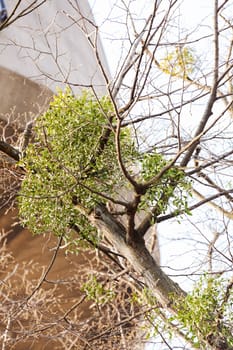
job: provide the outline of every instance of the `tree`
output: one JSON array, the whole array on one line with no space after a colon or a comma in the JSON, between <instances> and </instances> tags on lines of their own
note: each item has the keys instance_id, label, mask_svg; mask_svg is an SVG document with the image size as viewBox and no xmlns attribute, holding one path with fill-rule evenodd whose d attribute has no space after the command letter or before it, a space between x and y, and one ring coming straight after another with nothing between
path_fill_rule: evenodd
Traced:
<instances>
[{"instance_id":1,"label":"tree","mask_svg":"<svg viewBox=\"0 0 233 350\"><path fill-rule=\"evenodd\" d=\"M96 41L91 37L87 38L94 51L106 83L106 96L101 98L91 89L76 97L69 89L58 93L47 112L37 119L34 127L35 137L34 142L15 156L16 149L12 147L7 153L14 159L20 158L19 167L25 172L18 200L22 222L37 234L52 230L73 251L81 249L84 242L108 255L112 261L111 269L122 287L126 281L130 286L130 297L126 301L138 310L131 318L142 320L148 337L158 335L166 348L172 348L171 336L184 339L184 343L179 343L179 348L220 349L232 349L233 345L231 308L232 304L231 243L232 195L231 172L232 154L232 45L231 40L232 20L229 14L233 4L230 0L221 1L215 0L212 6L213 24L206 33L184 30L176 15L182 8L182 3L176 0L153 2L149 15L138 23L138 16L133 10L134 3L121 1L121 13L128 38L123 40L126 49L121 52L121 59L113 81L109 79L101 62ZM163 268L155 261L145 245L144 237L147 231L154 223L162 227L171 238L174 248L176 239L191 242L198 254L193 253L193 261L198 258L194 266L190 257L177 274L192 278L201 275L200 279L188 294L168 274L177 267L171 259L168 268ZM102 281L95 276L83 284L84 295L100 307L102 302L106 307L116 298L119 291L112 285L107 287L109 280ZM132 197L122 199L120 195L123 187L131 191ZM183 228L181 233L166 224L169 220ZM137 224L136 216L142 209L146 214ZM208 55L204 60L205 48L201 42L208 43ZM119 321L119 325L126 325L131 316ZM100 332L100 337L109 333L108 328ZM99 28L91 22L96 34ZM74 17L70 17L71 23L75 23ZM181 249L188 249L183 243Z\"/></svg>"}]
</instances>

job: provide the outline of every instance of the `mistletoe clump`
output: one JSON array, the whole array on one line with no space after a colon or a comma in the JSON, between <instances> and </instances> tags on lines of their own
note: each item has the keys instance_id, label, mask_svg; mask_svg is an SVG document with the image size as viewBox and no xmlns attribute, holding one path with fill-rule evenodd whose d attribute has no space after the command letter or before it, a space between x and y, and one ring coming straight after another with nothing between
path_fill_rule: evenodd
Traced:
<instances>
[{"instance_id":1,"label":"mistletoe clump","mask_svg":"<svg viewBox=\"0 0 233 350\"><path fill-rule=\"evenodd\" d=\"M76 211L75 202L87 209L92 209L98 199L104 200L103 194L110 193L117 179L118 183L121 175L118 165L115 144L114 128L112 122L114 112L111 100L107 96L97 99L90 91L85 91L77 98L68 89L65 93L60 92L54 98L47 112L36 120L35 131L36 137L35 142L28 147L25 157L21 160L21 164L26 170L26 175L20 192L19 201L20 215L24 224L35 233L41 233L52 230L56 235L62 233L74 224L85 230L90 234L90 227L86 228L87 223L85 217ZM121 134L121 147L125 158L130 158L134 150L128 129L122 129Z\"/></svg>"}]
</instances>

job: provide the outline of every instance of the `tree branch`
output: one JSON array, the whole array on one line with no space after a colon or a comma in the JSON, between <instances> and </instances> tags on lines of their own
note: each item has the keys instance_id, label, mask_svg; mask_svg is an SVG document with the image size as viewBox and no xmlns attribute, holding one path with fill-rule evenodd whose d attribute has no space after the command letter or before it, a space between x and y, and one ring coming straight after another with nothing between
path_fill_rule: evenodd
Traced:
<instances>
[{"instance_id":1,"label":"tree branch","mask_svg":"<svg viewBox=\"0 0 233 350\"><path fill-rule=\"evenodd\" d=\"M19 161L20 157L20 153L18 149L15 148L9 144L1 140L0 141L0 151L1 151L6 154L10 157L16 161Z\"/></svg>"},{"instance_id":2,"label":"tree branch","mask_svg":"<svg viewBox=\"0 0 233 350\"><path fill-rule=\"evenodd\" d=\"M180 288L178 284L172 281L162 270L152 257L146 248L143 240L137 237L131 244L127 244L126 239L125 241L126 233L125 228L111 215L103 204L98 204L95 210L88 215L89 221L96 227L102 231L105 236L117 250L121 255L125 256L134 269L143 279L147 286L153 293L162 306L172 309L172 301L174 297L179 298L185 297L186 293Z\"/></svg>"},{"instance_id":3,"label":"tree branch","mask_svg":"<svg viewBox=\"0 0 233 350\"><path fill-rule=\"evenodd\" d=\"M218 9L217 6L218 6L216 1L215 0L214 19L214 41L215 45L214 50L215 51L214 56L215 54L214 63L214 74L212 87L208 102L207 103L206 109L204 113L200 123L195 133L194 138L201 134L203 131L211 115L213 114L212 109L217 97L218 81L219 58L219 39L218 20L217 13ZM199 141L199 140L195 141L188 150L183 159L181 162L181 166L183 167L187 165Z\"/></svg>"}]
</instances>

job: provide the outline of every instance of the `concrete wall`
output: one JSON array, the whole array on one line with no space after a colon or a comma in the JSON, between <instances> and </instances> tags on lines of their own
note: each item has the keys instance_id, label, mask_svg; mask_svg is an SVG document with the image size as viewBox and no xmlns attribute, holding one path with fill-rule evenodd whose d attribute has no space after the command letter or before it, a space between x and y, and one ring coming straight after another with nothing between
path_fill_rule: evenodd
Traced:
<instances>
[{"instance_id":1,"label":"concrete wall","mask_svg":"<svg viewBox=\"0 0 233 350\"><path fill-rule=\"evenodd\" d=\"M98 94L106 93L106 85L101 71L97 63L95 53L89 41L94 42L95 38L95 30L94 21L88 1L62 0L48 0L42 5L25 16L17 18L23 11L33 4L37 5L42 1L26 0L22 1L15 11L18 0L5 0L10 21L16 19L14 22L0 31L0 119L7 119L12 115L14 119L21 114L21 121L30 119L44 111L48 107L48 103L51 96L51 91L56 92L56 88L63 88L68 84L76 94L82 89L91 86L96 90ZM100 40L98 38L97 43L99 56L108 75L109 73L107 63ZM88 21L83 17L88 17Z\"/></svg>"},{"instance_id":2,"label":"concrete wall","mask_svg":"<svg viewBox=\"0 0 233 350\"><path fill-rule=\"evenodd\" d=\"M53 96L53 92L45 86L39 84L13 71L3 67L0 67L0 107L0 120L4 120L13 123L17 122L19 128L23 129L26 123L30 120L34 118L39 115L48 108L49 102Z\"/></svg>"},{"instance_id":3,"label":"concrete wall","mask_svg":"<svg viewBox=\"0 0 233 350\"><path fill-rule=\"evenodd\" d=\"M17 20L11 25L3 29L0 33L0 65L33 80L38 83L42 84L55 91L57 87L64 87L65 84L71 84L75 92L79 91L83 87L91 85L100 93L105 92L105 82L98 66L94 51L88 41L88 37L91 41L95 41L95 27L91 24L94 20L87 0L75 1L77 0L47 0L42 6L23 17ZM35 1L29 0L23 0L12 18L16 18L19 13ZM105 70L108 72L107 64L100 41L98 39L98 51ZM9 15L11 14L18 0L5 0ZM89 21L82 18L87 15Z\"/></svg>"}]
</instances>

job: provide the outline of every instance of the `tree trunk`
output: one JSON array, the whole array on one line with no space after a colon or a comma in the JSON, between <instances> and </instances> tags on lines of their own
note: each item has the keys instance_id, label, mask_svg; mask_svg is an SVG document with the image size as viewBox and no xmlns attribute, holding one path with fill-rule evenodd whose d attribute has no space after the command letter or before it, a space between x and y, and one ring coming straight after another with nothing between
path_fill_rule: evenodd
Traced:
<instances>
[{"instance_id":1,"label":"tree trunk","mask_svg":"<svg viewBox=\"0 0 233 350\"><path fill-rule=\"evenodd\" d=\"M94 211L89 215L89 219L92 223L95 226L102 231L105 236L121 255L125 256L136 272L143 277L143 281L152 292L162 306L168 308L172 308L172 298L181 298L186 296L186 293L180 288L178 284L171 280L162 270L145 247L144 241L136 238L131 244L126 243L126 233L123 225L116 220L108 211L104 205L99 204Z\"/></svg>"},{"instance_id":2,"label":"tree trunk","mask_svg":"<svg viewBox=\"0 0 233 350\"><path fill-rule=\"evenodd\" d=\"M117 251L125 257L139 275L143 277L143 281L152 292L161 306L169 310L174 313L178 310L173 309L173 300L181 299L185 297L186 293L181 289L179 285L170 279L162 270L150 254L145 246L144 240L140 240L136 236L134 241L129 244L126 241L126 232L124 226L111 215L103 204L99 204L92 213L88 217L94 226L101 230L107 239ZM204 339L209 349L218 350L233 350L224 337L217 335L211 335L209 339Z\"/></svg>"}]
</instances>

